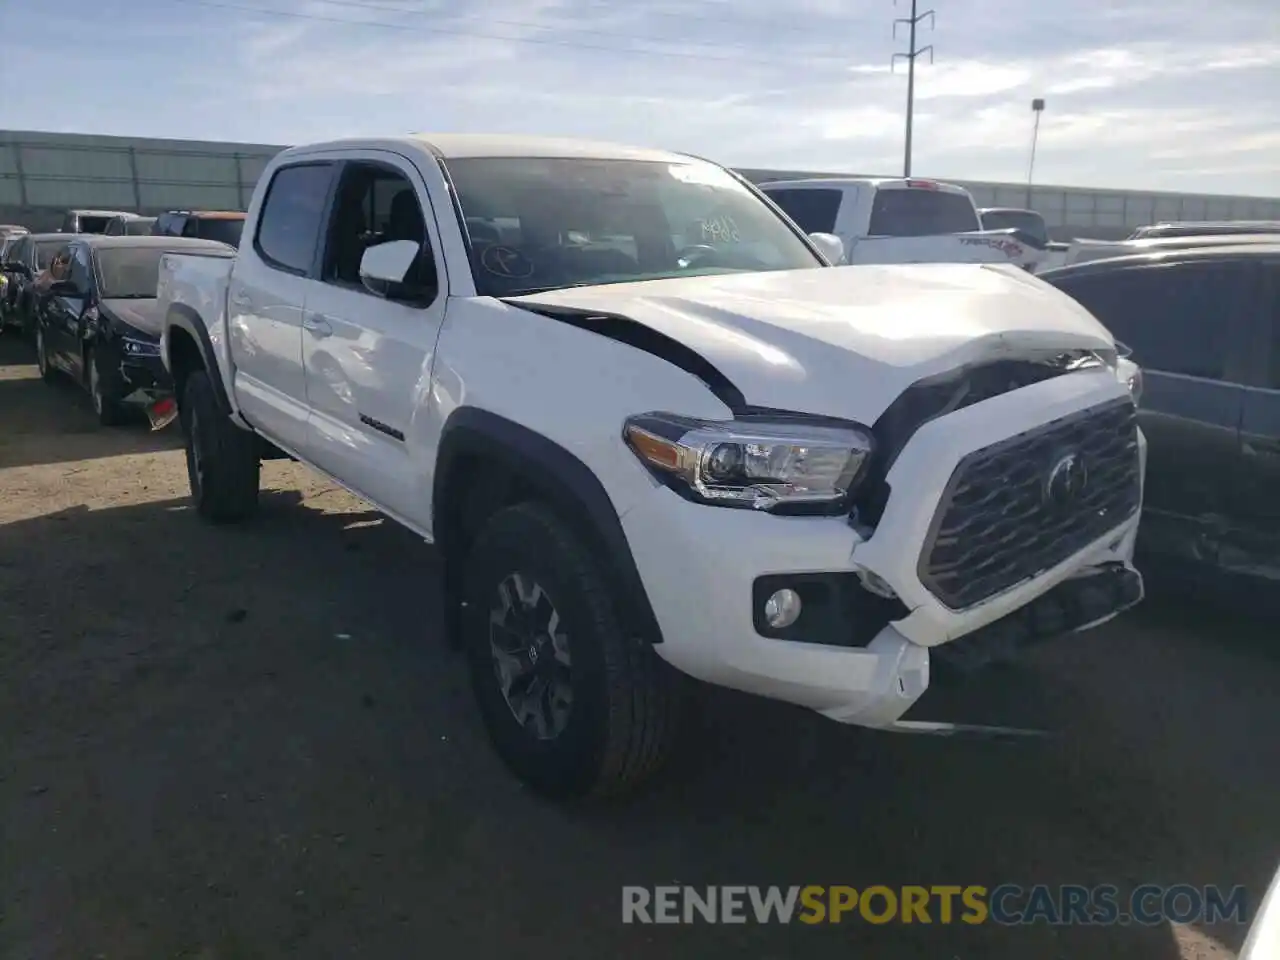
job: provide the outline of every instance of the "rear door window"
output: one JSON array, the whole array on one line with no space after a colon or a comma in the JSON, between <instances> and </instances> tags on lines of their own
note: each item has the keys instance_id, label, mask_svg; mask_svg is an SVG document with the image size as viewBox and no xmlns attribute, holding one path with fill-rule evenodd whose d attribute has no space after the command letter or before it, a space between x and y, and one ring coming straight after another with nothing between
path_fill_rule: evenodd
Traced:
<instances>
[{"instance_id":1,"label":"rear door window","mask_svg":"<svg viewBox=\"0 0 1280 960\"><path fill-rule=\"evenodd\" d=\"M833 189L791 189L785 188L773 190L764 188L764 192L806 233L833 233L835 228L843 192Z\"/></svg>"},{"instance_id":2,"label":"rear door window","mask_svg":"<svg viewBox=\"0 0 1280 960\"><path fill-rule=\"evenodd\" d=\"M309 163L283 167L276 171L269 186L259 219L255 241L257 252L269 266L302 275L311 268L321 230L321 223L332 177L332 163Z\"/></svg>"}]
</instances>

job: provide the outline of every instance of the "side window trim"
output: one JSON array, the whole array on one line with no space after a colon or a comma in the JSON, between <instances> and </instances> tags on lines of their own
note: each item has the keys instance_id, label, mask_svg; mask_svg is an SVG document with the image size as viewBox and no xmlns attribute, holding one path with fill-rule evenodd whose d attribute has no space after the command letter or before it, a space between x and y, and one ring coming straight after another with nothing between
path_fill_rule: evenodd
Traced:
<instances>
[{"instance_id":1,"label":"side window trim","mask_svg":"<svg viewBox=\"0 0 1280 960\"><path fill-rule=\"evenodd\" d=\"M430 303L418 305L404 304L419 309L426 309L442 301L448 294L447 262L442 251L442 240L427 184L421 172L410 158L396 152L366 148L339 159L328 159L324 161L333 165L334 170L323 215L322 226L312 265L311 278L326 285L364 294L375 299L380 299L360 286L324 279L324 270L333 222L343 180L349 168L353 166L369 166L394 172L405 180L414 191L424 223L424 240L434 263L437 280L437 293Z\"/></svg>"},{"instance_id":2,"label":"side window trim","mask_svg":"<svg viewBox=\"0 0 1280 960\"><path fill-rule=\"evenodd\" d=\"M251 247L264 265L273 270L293 276L313 279L317 277L317 264L323 244L324 228L333 200L336 182L335 171L342 165L331 159L306 159L291 163L283 164L274 170L259 209ZM262 248L260 239L264 216L268 209L272 191L277 185L278 178L282 172L304 167L320 167L328 169L329 177L325 197L321 206L321 227L313 241L308 267L296 268L278 261L268 255Z\"/></svg>"}]
</instances>

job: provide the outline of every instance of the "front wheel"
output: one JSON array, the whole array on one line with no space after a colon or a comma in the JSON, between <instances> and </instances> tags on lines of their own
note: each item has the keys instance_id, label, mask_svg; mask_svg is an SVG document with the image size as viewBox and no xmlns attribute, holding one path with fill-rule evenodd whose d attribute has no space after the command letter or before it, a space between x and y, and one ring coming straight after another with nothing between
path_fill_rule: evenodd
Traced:
<instances>
[{"instance_id":1,"label":"front wheel","mask_svg":"<svg viewBox=\"0 0 1280 960\"><path fill-rule=\"evenodd\" d=\"M52 383L56 378L56 373L49 360L43 326L37 323L35 333L35 341L37 366L41 379L46 383Z\"/></svg>"},{"instance_id":2,"label":"front wheel","mask_svg":"<svg viewBox=\"0 0 1280 960\"><path fill-rule=\"evenodd\" d=\"M125 420L125 412L115 395L116 391L110 386L116 381L110 371L105 369L107 362L102 352L95 349L88 351L86 365L88 369L88 388L94 412L99 424L103 426L117 426Z\"/></svg>"},{"instance_id":3,"label":"front wheel","mask_svg":"<svg viewBox=\"0 0 1280 960\"><path fill-rule=\"evenodd\" d=\"M503 509L488 522L467 557L462 631L476 697L489 734L500 756L516 775L540 792L557 798L618 796L632 790L662 767L673 745L682 704L683 678L658 657L649 643L619 623L617 600L601 571L602 564L563 520L541 504L527 503Z\"/></svg>"},{"instance_id":4,"label":"front wheel","mask_svg":"<svg viewBox=\"0 0 1280 960\"><path fill-rule=\"evenodd\" d=\"M260 461L256 435L236 426L221 408L208 374L202 370L189 374L182 392L180 415L185 434L186 462L191 493L198 515L213 523L231 523L246 519L255 512L258 504L260 479Z\"/></svg>"}]
</instances>

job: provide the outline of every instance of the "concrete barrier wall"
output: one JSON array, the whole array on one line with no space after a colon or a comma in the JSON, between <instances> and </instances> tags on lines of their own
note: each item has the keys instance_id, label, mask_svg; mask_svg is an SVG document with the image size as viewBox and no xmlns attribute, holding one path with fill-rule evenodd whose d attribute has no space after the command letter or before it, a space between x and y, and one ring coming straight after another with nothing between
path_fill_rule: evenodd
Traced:
<instances>
[{"instance_id":1,"label":"concrete barrier wall","mask_svg":"<svg viewBox=\"0 0 1280 960\"><path fill-rule=\"evenodd\" d=\"M21 131L0 131L0 223L21 223L34 230L56 229L68 208L115 209L153 214L172 209L245 209L265 164L284 147L273 145L131 138ZM1280 219L1280 199L1036 186L1030 192L1030 206L1043 214L1054 238L1087 237L1118 240L1136 227L1163 220ZM980 207L1024 207L1029 204L1026 184L951 181L969 188ZM848 176L811 171L743 169L739 171L755 182L811 176Z\"/></svg>"}]
</instances>

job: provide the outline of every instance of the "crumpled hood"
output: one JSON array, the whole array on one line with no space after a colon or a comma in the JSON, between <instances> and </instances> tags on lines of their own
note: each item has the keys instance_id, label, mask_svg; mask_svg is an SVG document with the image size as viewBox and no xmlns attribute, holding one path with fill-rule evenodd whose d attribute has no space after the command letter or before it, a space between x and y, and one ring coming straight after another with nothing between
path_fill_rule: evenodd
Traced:
<instances>
[{"instance_id":1,"label":"crumpled hood","mask_svg":"<svg viewBox=\"0 0 1280 960\"><path fill-rule=\"evenodd\" d=\"M104 298L101 304L107 314L137 330L158 338L162 331L162 318L159 307L159 301L155 299L126 299Z\"/></svg>"},{"instance_id":2,"label":"crumpled hood","mask_svg":"<svg viewBox=\"0 0 1280 960\"><path fill-rule=\"evenodd\" d=\"M977 361L1014 358L1047 350L1112 350L1115 342L1102 325L1072 299L1017 267L967 264L922 264L914 265L870 265L648 281L566 289L506 299L509 304L593 311L624 316L686 345L720 370L752 405L873 422L912 382Z\"/></svg>"}]
</instances>

